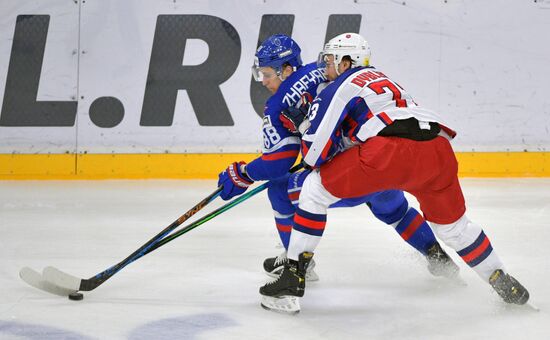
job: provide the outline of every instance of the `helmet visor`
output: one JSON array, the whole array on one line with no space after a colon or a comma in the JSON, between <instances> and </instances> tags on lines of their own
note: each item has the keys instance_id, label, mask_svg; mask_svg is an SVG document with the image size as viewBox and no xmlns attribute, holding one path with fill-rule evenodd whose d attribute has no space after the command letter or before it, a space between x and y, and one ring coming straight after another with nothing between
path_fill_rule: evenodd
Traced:
<instances>
[{"instance_id":1,"label":"helmet visor","mask_svg":"<svg viewBox=\"0 0 550 340\"><path fill-rule=\"evenodd\" d=\"M256 65L255 65L253 66L252 67L252 74L255 80L255 81L260 82L264 80L268 80L277 76L277 72L270 67L260 67Z\"/></svg>"},{"instance_id":2,"label":"helmet visor","mask_svg":"<svg viewBox=\"0 0 550 340\"><path fill-rule=\"evenodd\" d=\"M263 73L261 72L259 67L255 65L254 64L251 68L251 71L253 76L255 80L255 81L259 82L263 81Z\"/></svg>"},{"instance_id":3,"label":"helmet visor","mask_svg":"<svg viewBox=\"0 0 550 340\"><path fill-rule=\"evenodd\" d=\"M326 68L326 63L325 56L324 52L320 52L317 59L317 67L320 68Z\"/></svg>"},{"instance_id":4,"label":"helmet visor","mask_svg":"<svg viewBox=\"0 0 550 340\"><path fill-rule=\"evenodd\" d=\"M320 51L317 61L317 66L320 68L326 68L326 67L334 64L335 62L335 55L331 53L321 52Z\"/></svg>"}]
</instances>

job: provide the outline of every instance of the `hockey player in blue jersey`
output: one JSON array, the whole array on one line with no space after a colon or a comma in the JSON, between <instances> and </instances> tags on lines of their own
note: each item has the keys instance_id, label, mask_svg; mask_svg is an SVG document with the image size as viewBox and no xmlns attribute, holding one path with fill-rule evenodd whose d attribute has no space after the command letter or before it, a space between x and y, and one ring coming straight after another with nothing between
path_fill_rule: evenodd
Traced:
<instances>
[{"instance_id":1,"label":"hockey player in blue jersey","mask_svg":"<svg viewBox=\"0 0 550 340\"><path fill-rule=\"evenodd\" d=\"M444 125L436 113L417 104L407 91L369 63L370 49L365 39L356 33L347 33L334 38L325 45L320 61L326 63L327 77L334 81L315 98L304 122L295 121L303 135L303 162L314 169L305 181L295 213L293 230L288 248L288 259L278 280L267 284L259 289L263 297L262 305L267 308L287 312L299 312L298 298L304 295L305 287L304 273L322 236L326 222L327 210L331 205L348 197L359 197L390 189L406 190L416 197L426 218L432 225L439 238L456 251L463 260L508 303L525 304L529 298L529 293L515 278L509 275L482 228L467 218L464 199L457 176L458 164L449 142L456 133Z\"/></svg>"},{"instance_id":2,"label":"hockey player in blue jersey","mask_svg":"<svg viewBox=\"0 0 550 340\"><path fill-rule=\"evenodd\" d=\"M241 162L235 162L219 175L219 185L223 185L222 198L226 200L243 193L254 181L269 180L268 194L275 216L275 221L283 246L287 249L292 227L296 202L303 182L310 171L303 171L292 175L287 173L298 157L301 144L300 136L293 124L293 115L305 114L303 104L307 107L308 103L300 103L301 97L316 96L319 85L324 83L326 79L322 70L314 63L302 65L299 46L289 37L282 35L274 35L263 42L257 50L253 76L274 94L266 102L262 127L264 144L262 155L248 164ZM443 250L437 242L431 230L420 214L415 209L410 207L402 192L394 189L355 199L347 199L335 203L331 207L346 207L367 204L377 218L388 224L392 225L403 239L427 257L429 270L433 275L453 277L457 275L459 269ZM279 275L286 261L286 250L281 256L265 259L263 268L272 276ZM312 270L315 262L310 262L307 280L314 280L318 277Z\"/></svg>"}]
</instances>

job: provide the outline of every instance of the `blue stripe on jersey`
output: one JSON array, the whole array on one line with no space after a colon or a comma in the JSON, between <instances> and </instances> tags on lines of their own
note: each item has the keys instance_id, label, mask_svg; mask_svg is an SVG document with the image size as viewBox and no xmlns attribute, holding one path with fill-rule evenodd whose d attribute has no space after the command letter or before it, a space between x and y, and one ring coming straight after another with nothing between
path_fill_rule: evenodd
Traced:
<instances>
[{"instance_id":1,"label":"blue stripe on jersey","mask_svg":"<svg viewBox=\"0 0 550 340\"><path fill-rule=\"evenodd\" d=\"M313 119L310 118L311 126L306 132L303 139L305 141L307 149L302 150L304 159L312 166L319 166L329 160L343 150L343 146L342 137L347 137L353 140L355 139L360 127L367 121L367 115L369 109L364 100L360 97L354 97L347 103L339 114L337 122L332 118L328 118L333 129L325 145L312 145L318 131L320 124L324 121L326 112L333 101L335 95L343 82L356 72L365 69L360 67L351 69L345 72L323 90L312 103L312 106L317 105ZM318 156L314 156L306 157L312 146L316 148L316 152L323 150ZM315 161L309 158L316 157ZM322 144L322 140L317 142ZM311 117L311 108L310 113L309 117ZM336 113L334 111L331 115Z\"/></svg>"}]
</instances>

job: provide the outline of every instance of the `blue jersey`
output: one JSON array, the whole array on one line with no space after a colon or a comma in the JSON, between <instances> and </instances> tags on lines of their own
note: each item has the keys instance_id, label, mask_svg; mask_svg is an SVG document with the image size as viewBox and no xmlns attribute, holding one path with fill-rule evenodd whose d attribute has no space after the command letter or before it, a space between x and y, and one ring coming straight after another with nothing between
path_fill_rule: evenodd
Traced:
<instances>
[{"instance_id":1,"label":"blue jersey","mask_svg":"<svg viewBox=\"0 0 550 340\"><path fill-rule=\"evenodd\" d=\"M287 128L285 128L279 118L281 112L300 103L300 98L303 93L308 92L314 97L317 95L317 89L319 84L326 81L323 70L318 68L316 63L310 63L299 68L283 81L277 91L267 101L264 110L264 115L262 127L263 139L262 155L248 164L246 168L248 176L255 181L260 180L269 180L280 177L287 173L296 160L299 154L301 141L299 135L291 133Z\"/></svg>"}]
</instances>

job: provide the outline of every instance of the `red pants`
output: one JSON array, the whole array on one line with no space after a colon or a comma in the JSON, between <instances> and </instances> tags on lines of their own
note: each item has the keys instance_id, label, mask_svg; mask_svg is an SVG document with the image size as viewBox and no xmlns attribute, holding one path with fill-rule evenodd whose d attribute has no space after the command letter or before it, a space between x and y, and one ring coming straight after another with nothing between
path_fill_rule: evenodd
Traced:
<instances>
[{"instance_id":1,"label":"red pants","mask_svg":"<svg viewBox=\"0 0 550 340\"><path fill-rule=\"evenodd\" d=\"M350 149L338 155L332 160L320 167L321 177L323 186L333 195L340 198L356 197L384 190L396 189L408 192L416 197L426 220L440 224L449 224L454 222L464 215L466 209L464 199L457 176L458 164L451 146L448 140L440 136L430 141L416 141L395 137L383 137L377 136L356 147Z\"/></svg>"}]
</instances>

